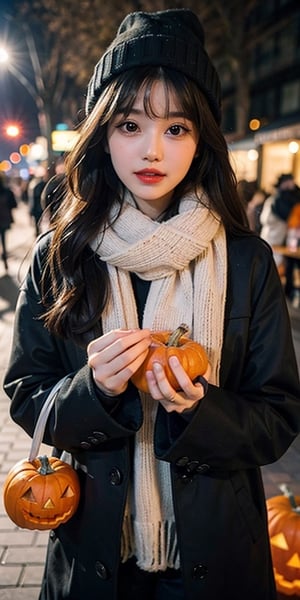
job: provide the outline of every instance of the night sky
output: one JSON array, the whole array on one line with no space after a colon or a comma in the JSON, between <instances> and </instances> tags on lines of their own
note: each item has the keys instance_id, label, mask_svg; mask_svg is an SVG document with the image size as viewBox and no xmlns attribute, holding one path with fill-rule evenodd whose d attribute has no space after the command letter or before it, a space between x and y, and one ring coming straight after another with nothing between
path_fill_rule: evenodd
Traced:
<instances>
[{"instance_id":1,"label":"night sky","mask_svg":"<svg viewBox=\"0 0 300 600\"><path fill-rule=\"evenodd\" d=\"M0 64L0 161L8 158L10 153L18 150L20 144L33 142L38 134L38 128L37 113L35 103L33 99L27 90L9 70L6 66ZM0 46L7 46L11 52L11 58L16 66L27 78L31 78L31 70L20 34L15 25L13 15L13 0L0 0ZM5 131L5 126L10 122L17 123L20 127L21 133L19 138L11 139L7 138Z\"/></svg>"}]
</instances>

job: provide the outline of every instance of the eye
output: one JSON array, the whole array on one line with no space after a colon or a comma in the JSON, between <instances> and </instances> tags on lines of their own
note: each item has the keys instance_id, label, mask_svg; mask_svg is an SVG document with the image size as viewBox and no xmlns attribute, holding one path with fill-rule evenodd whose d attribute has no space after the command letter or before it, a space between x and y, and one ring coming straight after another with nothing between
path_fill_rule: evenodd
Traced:
<instances>
[{"instance_id":1,"label":"eye","mask_svg":"<svg viewBox=\"0 0 300 600\"><path fill-rule=\"evenodd\" d=\"M61 497L62 498L66 498L74 496L74 493L71 487L68 485L64 491Z\"/></svg>"},{"instance_id":2,"label":"eye","mask_svg":"<svg viewBox=\"0 0 300 600\"><path fill-rule=\"evenodd\" d=\"M34 495L31 487L21 496L26 500L32 502L37 502L37 501Z\"/></svg>"},{"instance_id":3,"label":"eye","mask_svg":"<svg viewBox=\"0 0 300 600\"><path fill-rule=\"evenodd\" d=\"M171 134L173 136L179 136L189 132L190 130L189 128L179 124L175 124L171 126L170 126L168 130Z\"/></svg>"},{"instance_id":4,"label":"eye","mask_svg":"<svg viewBox=\"0 0 300 600\"><path fill-rule=\"evenodd\" d=\"M138 129L138 128L137 124L131 121L126 121L117 125L117 129L118 129L126 133L135 133Z\"/></svg>"}]
</instances>

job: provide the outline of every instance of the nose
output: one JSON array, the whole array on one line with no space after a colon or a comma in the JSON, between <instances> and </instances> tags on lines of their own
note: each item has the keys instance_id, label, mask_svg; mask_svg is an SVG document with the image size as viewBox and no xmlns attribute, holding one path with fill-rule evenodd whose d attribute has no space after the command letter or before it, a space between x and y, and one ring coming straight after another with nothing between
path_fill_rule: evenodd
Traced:
<instances>
[{"instance_id":1,"label":"nose","mask_svg":"<svg viewBox=\"0 0 300 600\"><path fill-rule=\"evenodd\" d=\"M152 162L157 161L161 161L163 157L163 146L162 141L159 135L154 132L147 136L146 141L145 139L144 154L143 159Z\"/></svg>"}]
</instances>

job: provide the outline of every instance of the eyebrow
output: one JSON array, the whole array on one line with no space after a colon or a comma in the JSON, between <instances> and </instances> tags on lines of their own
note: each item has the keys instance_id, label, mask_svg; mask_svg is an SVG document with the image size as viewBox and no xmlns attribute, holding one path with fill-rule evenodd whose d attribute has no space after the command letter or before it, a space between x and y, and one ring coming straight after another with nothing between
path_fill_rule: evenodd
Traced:
<instances>
[{"instance_id":1,"label":"eyebrow","mask_svg":"<svg viewBox=\"0 0 300 600\"><path fill-rule=\"evenodd\" d=\"M180 117L183 118L188 119L187 115L182 111L172 111L168 113L167 118L176 118ZM140 115L145 114L144 110L133 108L131 108L128 114L128 115L133 114ZM120 109L117 114L123 114L127 113L127 110L123 109L125 110ZM159 118L159 117L160 116L156 117Z\"/></svg>"}]
</instances>

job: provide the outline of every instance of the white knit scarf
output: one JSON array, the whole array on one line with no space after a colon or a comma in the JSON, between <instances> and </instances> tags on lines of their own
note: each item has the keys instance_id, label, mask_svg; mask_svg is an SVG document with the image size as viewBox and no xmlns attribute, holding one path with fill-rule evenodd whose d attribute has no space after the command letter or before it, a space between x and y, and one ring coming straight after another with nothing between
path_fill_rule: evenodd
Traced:
<instances>
[{"instance_id":1,"label":"white knit scarf","mask_svg":"<svg viewBox=\"0 0 300 600\"><path fill-rule=\"evenodd\" d=\"M111 227L100 233L91 246L107 264L111 287L111 293L102 318L104 333L116 328L138 328L138 318L136 304L129 273L134 272L142 279L151 281L143 317L143 327L155 330L174 330L182 321L190 327L190 336L206 348L212 368L210 382L218 385L223 334L227 271L227 259L225 231L218 218L194 197L188 197L181 200L179 214L162 223L154 221L137 209L128 194L120 215ZM121 554L123 560L134 554L139 567L149 571L164 570L168 567L180 568L172 496L169 463L155 459L153 447L153 436L157 405L150 395L140 393L143 410L143 424L135 437L134 465L132 483L124 519ZM118 207L113 207L112 216L116 213Z\"/></svg>"}]
</instances>

